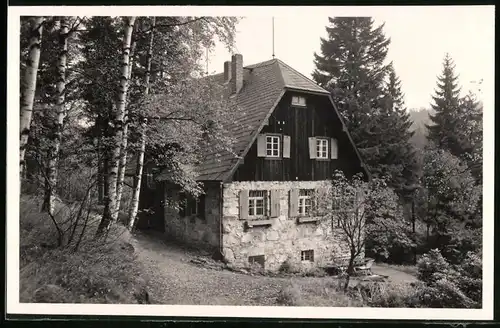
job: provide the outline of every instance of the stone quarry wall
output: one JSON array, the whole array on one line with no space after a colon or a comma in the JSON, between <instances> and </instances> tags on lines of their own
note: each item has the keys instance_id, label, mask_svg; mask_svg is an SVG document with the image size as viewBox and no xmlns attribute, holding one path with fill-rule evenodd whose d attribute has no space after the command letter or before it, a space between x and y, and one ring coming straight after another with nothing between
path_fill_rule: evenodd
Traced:
<instances>
[{"instance_id":1,"label":"stone quarry wall","mask_svg":"<svg viewBox=\"0 0 500 328\"><path fill-rule=\"evenodd\" d=\"M216 185L209 185L205 187L205 209L203 218L194 216L181 217L179 211L172 205L168 205L179 200L179 187L172 185L167 185L165 189L165 199L166 201L164 217L166 238L173 240L192 246L201 248L207 250L219 250L220 242L220 187Z\"/></svg>"},{"instance_id":2,"label":"stone quarry wall","mask_svg":"<svg viewBox=\"0 0 500 328\"><path fill-rule=\"evenodd\" d=\"M235 267L247 267L249 263L249 256L265 255L265 269L272 271L279 270L283 263L287 261L295 266L306 270L315 267L327 265L333 257L344 257L349 256L349 250L347 244L343 242L342 231L328 216L315 222L298 223L298 218L289 218L289 190L294 189L314 189L325 188L327 191L330 185L330 181L300 181L280 182L261 181L257 182L235 182L223 184L222 243L224 258ZM279 216L274 218L266 218L272 220L272 224L265 226L256 226L248 228L245 220L240 219L239 197L242 190L279 190ZM301 251L314 250L314 262L301 261Z\"/></svg>"}]
</instances>

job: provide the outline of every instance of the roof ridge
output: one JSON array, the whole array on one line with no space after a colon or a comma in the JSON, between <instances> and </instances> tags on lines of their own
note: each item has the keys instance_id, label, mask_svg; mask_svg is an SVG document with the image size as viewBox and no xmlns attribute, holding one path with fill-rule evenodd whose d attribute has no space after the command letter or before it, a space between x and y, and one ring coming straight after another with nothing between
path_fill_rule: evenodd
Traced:
<instances>
[{"instance_id":1,"label":"roof ridge","mask_svg":"<svg viewBox=\"0 0 500 328\"><path fill-rule=\"evenodd\" d=\"M313 80L310 78L309 78L292 67L281 60L280 59L276 59L277 61L296 73L300 75L304 78L313 83L320 88L327 92L329 91L325 89L319 85Z\"/></svg>"}]
</instances>

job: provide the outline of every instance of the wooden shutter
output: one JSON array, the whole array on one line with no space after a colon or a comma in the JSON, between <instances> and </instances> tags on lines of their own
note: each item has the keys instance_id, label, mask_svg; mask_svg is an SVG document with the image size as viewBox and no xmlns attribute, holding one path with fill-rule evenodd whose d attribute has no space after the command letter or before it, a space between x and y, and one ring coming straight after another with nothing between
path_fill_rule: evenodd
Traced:
<instances>
[{"instance_id":1,"label":"wooden shutter","mask_svg":"<svg viewBox=\"0 0 500 328\"><path fill-rule=\"evenodd\" d=\"M266 135L264 134L259 134L257 140L257 156L260 157L266 157L267 154L266 149Z\"/></svg>"},{"instance_id":2,"label":"wooden shutter","mask_svg":"<svg viewBox=\"0 0 500 328\"><path fill-rule=\"evenodd\" d=\"M333 138L331 138L331 159L338 159L338 146L337 139Z\"/></svg>"},{"instance_id":3,"label":"wooden shutter","mask_svg":"<svg viewBox=\"0 0 500 328\"><path fill-rule=\"evenodd\" d=\"M290 136L283 135L283 158L290 158L290 150L291 140Z\"/></svg>"},{"instance_id":4,"label":"wooden shutter","mask_svg":"<svg viewBox=\"0 0 500 328\"><path fill-rule=\"evenodd\" d=\"M314 137L309 137L309 153L310 159L316 159L317 150L316 147L317 147L316 142L316 138Z\"/></svg>"},{"instance_id":5,"label":"wooden shutter","mask_svg":"<svg viewBox=\"0 0 500 328\"><path fill-rule=\"evenodd\" d=\"M248 218L248 201L249 191L247 190L241 190L240 192L239 201L240 219L245 220Z\"/></svg>"},{"instance_id":6,"label":"wooden shutter","mask_svg":"<svg viewBox=\"0 0 500 328\"><path fill-rule=\"evenodd\" d=\"M315 211L316 214L321 216L322 215L326 215L327 210L326 206L327 206L326 202L327 194L326 196L327 189L325 188L319 188L316 193L314 201Z\"/></svg>"},{"instance_id":7,"label":"wooden shutter","mask_svg":"<svg viewBox=\"0 0 500 328\"><path fill-rule=\"evenodd\" d=\"M280 190L271 190L271 198L270 196L271 202L271 207L270 216L274 218L274 217L278 217L280 214Z\"/></svg>"},{"instance_id":8,"label":"wooden shutter","mask_svg":"<svg viewBox=\"0 0 500 328\"><path fill-rule=\"evenodd\" d=\"M298 216L298 202L299 190L297 189L291 189L289 195L289 217L294 217Z\"/></svg>"}]
</instances>

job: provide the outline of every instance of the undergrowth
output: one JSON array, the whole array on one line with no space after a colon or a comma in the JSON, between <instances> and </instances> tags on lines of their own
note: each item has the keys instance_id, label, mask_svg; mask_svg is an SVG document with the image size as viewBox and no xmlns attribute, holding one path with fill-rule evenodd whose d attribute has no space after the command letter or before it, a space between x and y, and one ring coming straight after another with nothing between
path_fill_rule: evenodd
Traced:
<instances>
[{"instance_id":1,"label":"undergrowth","mask_svg":"<svg viewBox=\"0 0 500 328\"><path fill-rule=\"evenodd\" d=\"M40 212L41 200L33 196L22 196L20 210L20 302L68 303L151 303L147 291L147 278L144 274L145 270L138 261L133 244L133 238L125 227L115 224L105 242L93 240L98 218L93 218L85 230L78 226L74 234L83 237L79 239L79 246L75 249L75 242L57 245L57 232L55 226L48 215ZM72 209L58 203L54 217L62 229L66 229L64 222L70 220ZM66 233L71 235L71 230Z\"/></svg>"}]
</instances>

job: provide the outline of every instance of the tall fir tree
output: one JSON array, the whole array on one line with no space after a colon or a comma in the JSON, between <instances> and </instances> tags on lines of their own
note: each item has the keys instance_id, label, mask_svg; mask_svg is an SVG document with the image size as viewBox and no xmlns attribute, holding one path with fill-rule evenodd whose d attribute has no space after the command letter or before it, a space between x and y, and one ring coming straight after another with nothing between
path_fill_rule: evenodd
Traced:
<instances>
[{"instance_id":1,"label":"tall fir tree","mask_svg":"<svg viewBox=\"0 0 500 328\"><path fill-rule=\"evenodd\" d=\"M391 185L400 196L409 196L416 185L418 181L419 166L416 155L416 150L411 142L414 132L410 130L412 123L409 112L405 105L401 82L395 71L393 64L389 65L387 82L384 89L385 97L385 103L382 109L386 117L385 121L389 123L391 128L386 131L385 138L388 156L393 156L398 155L397 159L392 157L380 159L379 166L383 167L388 164L387 172L392 178Z\"/></svg>"},{"instance_id":2,"label":"tall fir tree","mask_svg":"<svg viewBox=\"0 0 500 328\"><path fill-rule=\"evenodd\" d=\"M408 142L411 135L408 129L411 125L404 106L400 83L394 73L392 85L387 85L386 80L391 69L385 62L390 41L383 33L383 24L375 28L372 17L336 17L328 19L331 25L327 27L328 39L321 39L321 55L315 53L315 62L316 68L312 75L317 83L331 92L333 99L345 121L349 131L371 173L375 176L388 176L390 184L398 190L411 183L403 178L410 174L402 172L407 168L406 158L411 158Z\"/></svg>"},{"instance_id":3,"label":"tall fir tree","mask_svg":"<svg viewBox=\"0 0 500 328\"><path fill-rule=\"evenodd\" d=\"M453 61L449 54L446 54L443 63L442 75L438 77L437 89L433 98L434 104L431 104L434 114L430 114L431 124L427 125L429 141L433 142L438 147L448 151L455 156L462 157L463 153L457 133L459 124L460 102L460 89L458 85L458 77L455 73L455 66Z\"/></svg>"}]
</instances>

